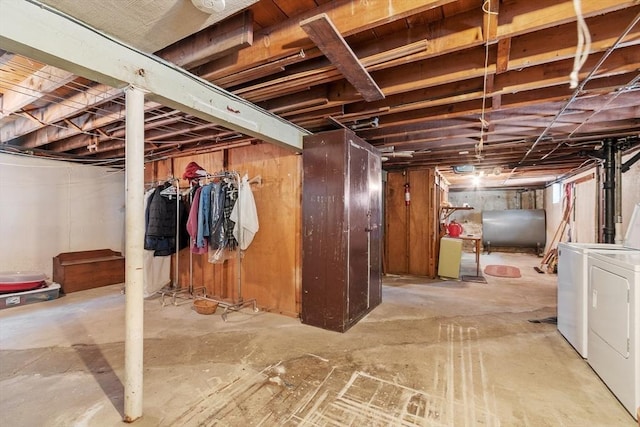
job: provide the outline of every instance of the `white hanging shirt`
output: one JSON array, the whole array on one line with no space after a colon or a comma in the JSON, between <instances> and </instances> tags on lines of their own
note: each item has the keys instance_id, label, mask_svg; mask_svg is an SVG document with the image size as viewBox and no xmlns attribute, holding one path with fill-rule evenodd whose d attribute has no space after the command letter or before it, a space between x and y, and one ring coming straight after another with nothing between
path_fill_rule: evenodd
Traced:
<instances>
[{"instance_id":1,"label":"white hanging shirt","mask_svg":"<svg viewBox=\"0 0 640 427\"><path fill-rule=\"evenodd\" d=\"M239 185L238 194L238 199L234 206L230 215L230 219L235 222L233 234L239 245L241 250L245 250L250 244L259 228L259 225L255 200L253 196L250 184L249 185L247 175L244 175Z\"/></svg>"}]
</instances>

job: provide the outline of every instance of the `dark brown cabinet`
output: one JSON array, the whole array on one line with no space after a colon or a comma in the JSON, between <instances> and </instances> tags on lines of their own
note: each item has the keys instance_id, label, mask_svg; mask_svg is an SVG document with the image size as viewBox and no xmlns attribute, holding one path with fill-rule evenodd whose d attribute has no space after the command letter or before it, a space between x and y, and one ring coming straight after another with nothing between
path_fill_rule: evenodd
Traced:
<instances>
[{"instance_id":1,"label":"dark brown cabinet","mask_svg":"<svg viewBox=\"0 0 640 427\"><path fill-rule=\"evenodd\" d=\"M352 326L381 302L381 259L382 209L381 199L382 183L380 154L374 147L357 137L353 132L341 129L305 137L303 151L303 207L302 307L301 318L303 323L335 331L343 332Z\"/></svg>"}]
</instances>

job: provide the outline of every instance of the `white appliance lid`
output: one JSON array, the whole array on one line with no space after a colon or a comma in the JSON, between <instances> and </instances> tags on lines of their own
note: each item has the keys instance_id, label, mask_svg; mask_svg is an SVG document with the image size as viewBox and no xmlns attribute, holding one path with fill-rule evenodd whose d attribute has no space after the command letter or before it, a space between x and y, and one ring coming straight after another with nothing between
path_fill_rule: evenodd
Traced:
<instances>
[{"instance_id":1,"label":"white appliance lid","mask_svg":"<svg viewBox=\"0 0 640 427\"><path fill-rule=\"evenodd\" d=\"M601 251L599 252L592 252L588 255L593 259L597 259L605 262L610 265L626 269L629 269L635 272L640 272L640 252L636 251Z\"/></svg>"},{"instance_id":2,"label":"white appliance lid","mask_svg":"<svg viewBox=\"0 0 640 427\"><path fill-rule=\"evenodd\" d=\"M640 250L640 203L637 203L634 208L625 237L624 246L634 249Z\"/></svg>"}]
</instances>

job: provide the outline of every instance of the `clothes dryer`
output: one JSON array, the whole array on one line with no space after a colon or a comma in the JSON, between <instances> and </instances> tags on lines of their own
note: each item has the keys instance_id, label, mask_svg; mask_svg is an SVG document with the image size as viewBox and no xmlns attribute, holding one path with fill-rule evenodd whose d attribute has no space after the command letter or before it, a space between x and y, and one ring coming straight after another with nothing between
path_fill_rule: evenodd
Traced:
<instances>
[{"instance_id":1,"label":"clothes dryer","mask_svg":"<svg viewBox=\"0 0 640 427\"><path fill-rule=\"evenodd\" d=\"M588 357L587 340L588 329L587 322L588 292L588 256L592 251L606 252L627 251L636 251L622 245L590 243L559 243L558 248L557 303L557 327L559 331L582 357L586 359Z\"/></svg>"},{"instance_id":2,"label":"clothes dryer","mask_svg":"<svg viewBox=\"0 0 640 427\"><path fill-rule=\"evenodd\" d=\"M557 306L557 327L559 331L584 359L588 359L588 288L589 284L588 265L588 257L591 252L602 253L631 252L640 251L640 204L636 204L625 237L624 244L584 243L559 243L558 247Z\"/></svg>"},{"instance_id":3,"label":"clothes dryer","mask_svg":"<svg viewBox=\"0 0 640 427\"><path fill-rule=\"evenodd\" d=\"M588 264L589 274L588 309L588 363L616 397L635 419L640 404L640 251L632 252L603 253L593 252L589 254Z\"/></svg>"}]
</instances>

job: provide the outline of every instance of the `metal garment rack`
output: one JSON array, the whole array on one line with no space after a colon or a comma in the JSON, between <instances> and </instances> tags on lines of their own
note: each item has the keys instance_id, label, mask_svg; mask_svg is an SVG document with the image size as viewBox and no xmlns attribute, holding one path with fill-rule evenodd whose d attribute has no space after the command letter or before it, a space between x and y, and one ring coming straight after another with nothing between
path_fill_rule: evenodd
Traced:
<instances>
[{"instance_id":1,"label":"metal garment rack","mask_svg":"<svg viewBox=\"0 0 640 427\"><path fill-rule=\"evenodd\" d=\"M192 299L194 295L194 290L191 285L188 289L183 289L179 284L179 263L180 241L180 199L182 195L179 186L179 179L173 177L166 181L171 182L172 186L175 184L176 205L176 231L175 254L175 268L173 282L167 287L165 287L156 292L161 295L161 303L163 307L167 305L166 298L170 297L172 305L179 305ZM180 304L178 301L179 299L183 301Z\"/></svg>"},{"instance_id":2,"label":"metal garment rack","mask_svg":"<svg viewBox=\"0 0 640 427\"><path fill-rule=\"evenodd\" d=\"M227 321L227 315L231 312L238 311L247 306L251 305L254 312L258 312L257 301L253 299L244 300L242 296L242 263L243 253L238 244L236 261L237 275L236 280L237 284L238 300L232 302L219 299L207 295L205 286L195 288L193 282L193 253L190 249L189 288L174 290L173 289L161 290L162 299L161 300L163 306L166 305L165 299L166 295L171 297L171 304L179 306L178 299L188 301L195 298L208 300L218 303L219 306L224 308L222 315L222 320ZM218 173L204 175L197 180L226 179L231 180L239 191L241 181L238 172L234 171L223 171ZM179 234L179 229L178 227L176 246L176 267L175 280L172 287L178 287L178 282ZM241 215L238 215L238 227L241 228ZM236 201L236 205L240 203L239 196ZM176 207L178 213L179 207L179 199ZM179 225L179 215L177 215L177 225ZM237 209L241 209L240 204Z\"/></svg>"}]
</instances>

